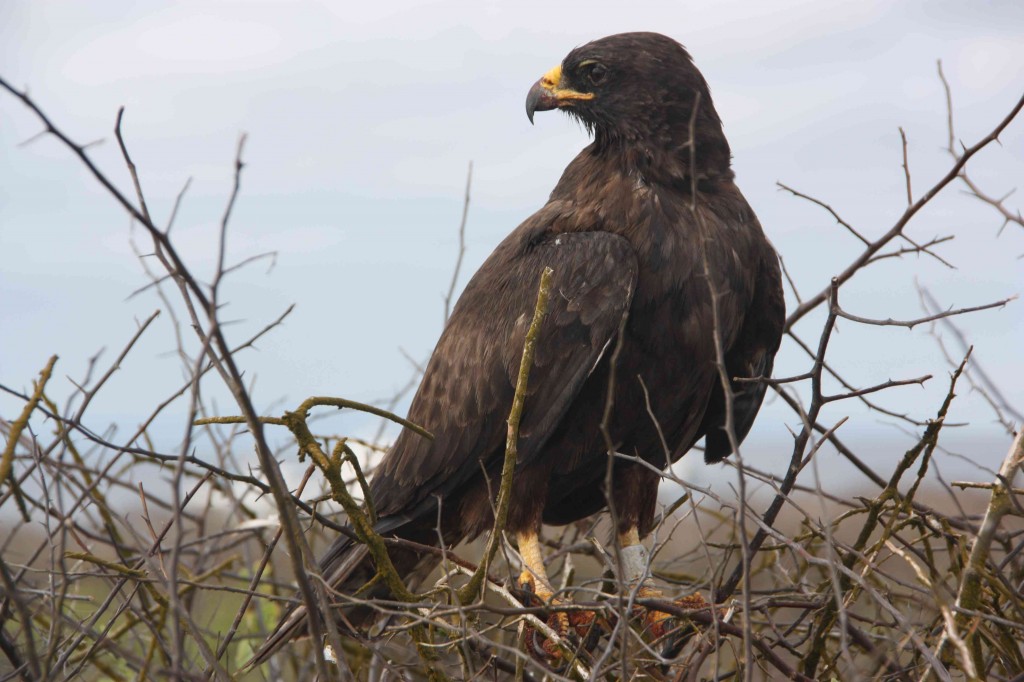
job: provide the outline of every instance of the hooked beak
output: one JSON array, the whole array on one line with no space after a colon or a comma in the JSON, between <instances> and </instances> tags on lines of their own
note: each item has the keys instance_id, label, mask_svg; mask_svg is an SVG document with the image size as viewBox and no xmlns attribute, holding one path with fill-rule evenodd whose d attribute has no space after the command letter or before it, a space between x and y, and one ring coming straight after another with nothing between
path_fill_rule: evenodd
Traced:
<instances>
[{"instance_id":1,"label":"hooked beak","mask_svg":"<svg viewBox=\"0 0 1024 682\"><path fill-rule=\"evenodd\" d=\"M544 111L571 105L574 100L589 100L594 98L594 93L583 93L567 88L562 87L561 66L556 66L548 72L530 88L526 101L526 113L532 125L535 111Z\"/></svg>"}]
</instances>

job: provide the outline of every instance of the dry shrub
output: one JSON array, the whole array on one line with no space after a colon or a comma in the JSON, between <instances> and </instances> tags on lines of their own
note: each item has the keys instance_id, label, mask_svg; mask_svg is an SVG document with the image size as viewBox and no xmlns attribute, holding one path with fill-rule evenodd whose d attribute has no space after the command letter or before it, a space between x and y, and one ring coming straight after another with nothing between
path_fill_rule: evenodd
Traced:
<instances>
[{"instance_id":1,"label":"dry shrub","mask_svg":"<svg viewBox=\"0 0 1024 682\"><path fill-rule=\"evenodd\" d=\"M169 230L154 223L117 122L116 135L135 187L125 195L92 164L87 149L66 137L27 95L0 81L8 92L24 102L150 237L156 260L150 289L160 297L178 332L178 350L190 371L180 387L128 436L93 426L87 408L157 315L145 321L108 368L94 363L67 405L55 405L46 394L55 358L42 370L30 395L1 387L24 402L24 412L0 423L7 439L0 461L0 510L13 522L0 547L0 680L86 679L391 679L396 678L651 679L1024 679L1020 489L1013 487L1024 453L1018 432L995 477L978 468L977 481L938 485L927 477L955 394L966 382L985 395L1012 439L1020 412L1002 402L969 357L951 357L947 396L928 418L916 419L884 409L873 394L929 377L894 380L866 387L828 363L827 352L836 323L904 326L952 324L949 318L1006 304L1008 300L951 311L924 297L925 316L914 320L870 320L849 313L839 304L843 286L881 259L911 254L934 257L945 237L918 244L905 233L909 224L936 195L959 186L999 212L1007 225L1024 228L1020 215L982 190L967 173L968 162L1016 119L1024 98L974 146L956 146L950 105L949 171L915 200L907 170L907 210L874 240L858 234L827 203L789 191L820 206L860 240L846 267L789 313L786 341L807 354L807 370L798 376L764 379L799 418L788 469L779 476L756 470L734 457L735 495L724 496L666 473L681 495L666 507L652 544L651 580L666 596L658 600L614 579L617 553L600 518L547 532L550 573L568 601L555 606L531 604L507 586L520 561L497 527L486 552L483 542L446 549L442 569L414 594L386 565L387 549L397 541L374 534L362 491L381 447L328 433L312 417L344 407L402 422L386 410L335 398L312 398L278 417L255 414L241 368L247 348L282 321L287 311L250 339L228 343L219 316L223 279L232 272L222 249L213 283L200 283L175 249ZM333 597L316 570L315 554L335 532L350 532L337 512L340 504L361 540L372 546L394 599L362 601L388 617L363 638L341 638L332 619L315 619L312 639L290 645L259 669L242 666L290 605L326 612ZM888 469L873 468L841 438L841 424L822 421L825 405L853 399L903 422L918 434L915 447L892 454ZM821 486L810 472L823 445L850 461L874 486L861 490ZM147 437L152 420L167 412L183 416L187 434L174 451L163 451ZM549 628L551 609L594 612L597 630L588 637ZM639 630L637 612L659 610L672 616L670 633L656 642ZM234 416L215 414L199 388L220 381L235 398ZM289 490L278 463L297 453L308 465L298 488ZM814 343L793 327L813 311L824 315ZM240 143L235 182L220 229L226 234L242 171ZM536 651L545 638L559 651L554 659ZM337 665L324 658L324 641L339 655ZM251 471L247 462L254 446L259 466ZM843 386L839 393L826 394L822 384ZM268 428L290 436L270 441Z\"/></svg>"}]
</instances>

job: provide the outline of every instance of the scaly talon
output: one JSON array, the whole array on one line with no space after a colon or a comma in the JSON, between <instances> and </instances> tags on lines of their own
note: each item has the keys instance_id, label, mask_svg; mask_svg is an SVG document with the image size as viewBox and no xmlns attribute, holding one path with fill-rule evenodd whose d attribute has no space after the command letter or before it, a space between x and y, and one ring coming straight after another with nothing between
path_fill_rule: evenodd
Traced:
<instances>
[{"instance_id":1,"label":"scaly talon","mask_svg":"<svg viewBox=\"0 0 1024 682\"><path fill-rule=\"evenodd\" d=\"M541 638L536 628L527 625L525 645L531 656L552 666L558 665L564 658L564 646L569 645L574 649L591 650L599 639L602 629L610 630L605 621L599 618L594 611L582 610L552 611L545 622L554 632L564 645L560 648L555 639L547 637ZM546 591L531 573L525 571L518 578L518 588L525 595L524 604L531 606L546 606L557 607L571 604L571 600L554 597L553 593Z\"/></svg>"},{"instance_id":2,"label":"scaly talon","mask_svg":"<svg viewBox=\"0 0 1024 682\"><path fill-rule=\"evenodd\" d=\"M556 665L564 659L564 645L570 645L575 649L580 643L583 649L589 650L595 645L600 635L601 623L593 611L569 611L559 610L551 613L545 621L563 644L561 649L555 639L546 637L540 642L536 628L526 626L526 647L531 656L551 665ZM553 588L547 578L537 533L521 533L516 536L520 553L523 558L524 567L517 581L519 589L527 594L524 604L555 607L567 605L570 601L555 597Z\"/></svg>"},{"instance_id":3,"label":"scaly talon","mask_svg":"<svg viewBox=\"0 0 1024 682\"><path fill-rule=\"evenodd\" d=\"M678 616L657 610L640 607L644 612L641 618L642 632L649 641L654 642L673 636L676 640L673 644L678 644L680 638L686 637L693 631L693 627L683 628ZM699 593L695 593L672 602L683 609L694 610L710 608L710 606ZM642 586L638 592L638 598L649 599L660 599L664 596L659 590Z\"/></svg>"},{"instance_id":4,"label":"scaly talon","mask_svg":"<svg viewBox=\"0 0 1024 682\"><path fill-rule=\"evenodd\" d=\"M575 632L576 636L580 639L586 649L591 649L596 642L596 635L599 635L603 623L598 620L597 614L593 611L582 611L568 611L569 622Z\"/></svg>"},{"instance_id":5,"label":"scaly talon","mask_svg":"<svg viewBox=\"0 0 1024 682\"><path fill-rule=\"evenodd\" d=\"M638 527L632 526L619 533L620 554L620 584L636 589L636 596L641 599L663 599L663 592L646 584L649 560L646 549L641 542ZM640 618L641 629L644 636L651 641L658 641L671 634L685 637L685 631L680 634L680 629L677 625L678 618L671 614L638 606L633 609L633 615ZM686 609L705 608L709 606L700 595L696 593L675 602L679 606Z\"/></svg>"},{"instance_id":6,"label":"scaly talon","mask_svg":"<svg viewBox=\"0 0 1024 682\"><path fill-rule=\"evenodd\" d=\"M552 591L541 584L538 590L538 582L530 572L524 570L518 581L520 590L528 594L530 605L551 606L558 606L563 601L555 599ZM559 661L562 657L562 653L555 641L551 638L545 637L543 641L538 643L538 633L535 627L527 626L526 633L526 645L529 652L534 658L541 660L545 659L553 663ZM571 624L569 614L563 611L559 611L551 614L546 620L546 624L555 632L559 639L564 639L569 633Z\"/></svg>"}]
</instances>

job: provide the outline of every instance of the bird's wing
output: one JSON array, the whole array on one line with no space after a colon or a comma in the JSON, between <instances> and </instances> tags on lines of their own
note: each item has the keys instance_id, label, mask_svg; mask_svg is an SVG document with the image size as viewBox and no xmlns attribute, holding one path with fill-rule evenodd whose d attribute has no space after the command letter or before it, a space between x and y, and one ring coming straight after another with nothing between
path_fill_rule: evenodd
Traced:
<instances>
[{"instance_id":1,"label":"bird's wing","mask_svg":"<svg viewBox=\"0 0 1024 682\"><path fill-rule=\"evenodd\" d=\"M765 396L768 383L736 382L737 377L749 378L770 377L781 337L785 316L785 306L778 258L773 249L765 243L760 265L755 274L753 296L736 343L726 354L725 362L733 394L733 426L737 444L741 443L751 428ZM701 429L706 434L704 458L707 463L719 462L733 452L725 426L725 406L720 384L716 383Z\"/></svg>"},{"instance_id":2,"label":"bird's wing","mask_svg":"<svg viewBox=\"0 0 1024 682\"><path fill-rule=\"evenodd\" d=\"M553 269L550 308L538 338L521 427L518 447L520 464L530 461L543 446L603 354L611 346L630 304L638 272L636 255L626 238L603 232L558 232L557 217L541 211L510 235L482 265L461 296L429 362L409 413L410 420L427 428L435 438L429 440L404 430L376 472L370 488L380 516L404 517L433 495L445 495L501 455L525 336L534 311L541 272L546 266Z\"/></svg>"}]
</instances>

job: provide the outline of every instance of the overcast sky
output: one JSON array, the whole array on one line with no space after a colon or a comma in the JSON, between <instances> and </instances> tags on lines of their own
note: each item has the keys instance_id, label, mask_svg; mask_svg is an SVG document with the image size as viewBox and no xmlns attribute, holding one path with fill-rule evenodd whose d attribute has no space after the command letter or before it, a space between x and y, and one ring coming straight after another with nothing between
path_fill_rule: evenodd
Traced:
<instances>
[{"instance_id":1,"label":"overcast sky","mask_svg":"<svg viewBox=\"0 0 1024 682\"><path fill-rule=\"evenodd\" d=\"M1018 1L852 2L731 0L727 2L348 2L48 2L0 1L0 74L31 93L57 124L79 142L106 140L89 152L126 192L131 188L111 134L118 106L126 106L124 128L155 217L162 223L187 178L193 179L174 230L174 241L198 274L209 276L239 133L248 133L242 191L229 234L230 262L276 250L276 267L257 265L230 276L224 294L232 339L243 340L296 302L287 324L240 358L261 409L279 411L315 394L379 402L407 382L412 368L399 349L422 362L442 329L442 296L452 275L467 165L474 164L466 262L459 287L505 234L542 205L562 170L588 139L579 126L554 111L527 122L523 101L531 84L579 43L625 30L657 30L686 44L709 82L731 144L738 181L805 297L818 291L855 256L858 243L821 210L776 189L779 181L828 202L869 238L887 231L906 205L898 126L907 131L915 196L946 172L944 98L935 67L940 58L954 92L958 134L968 145L989 131L1024 92L1024 9ZM18 146L41 129L20 103L3 93L0 109L0 383L25 391L50 354L61 356L50 395L65 397L99 348L108 363L144 318L163 305L154 295L127 296L147 281L130 246L129 220L52 138ZM928 258L890 259L843 287L843 305L853 313L876 318L921 316L918 283L946 306L970 306L1016 295L1024 288L1024 231L1012 225L999 237L1000 216L955 187L914 221L907 232L917 240L956 235L937 250L956 270ZM861 328L844 322L830 351L833 364L859 386L934 373L926 388L896 388L879 400L921 418L934 414L948 385L948 366L926 328ZM163 315L91 410L94 429L113 423L131 429L182 381L168 316ZM982 362L1018 409L1024 404L1024 309L1019 302L960 321ZM994 147L979 155L970 172L990 194L1001 195L1024 182L1024 121L1017 121ZM975 424L954 442L993 467L1003 453L990 409L964 388L954 418ZM825 420L854 416L842 430L860 442L905 438L889 419L843 404L830 407ZM770 404L750 441L783 444L794 415ZM775 369L780 376L807 371L807 360L787 344ZM158 425L169 451L182 431L183 407ZM0 395L0 415L11 420L22 404ZM821 319L809 318L798 330L816 340ZM365 431L369 425L351 416L338 430Z\"/></svg>"}]
</instances>

